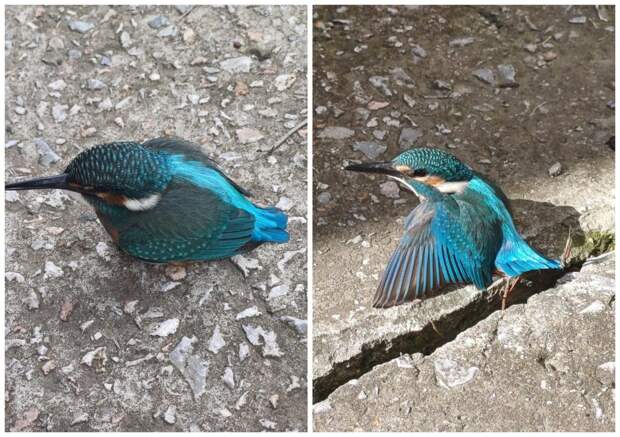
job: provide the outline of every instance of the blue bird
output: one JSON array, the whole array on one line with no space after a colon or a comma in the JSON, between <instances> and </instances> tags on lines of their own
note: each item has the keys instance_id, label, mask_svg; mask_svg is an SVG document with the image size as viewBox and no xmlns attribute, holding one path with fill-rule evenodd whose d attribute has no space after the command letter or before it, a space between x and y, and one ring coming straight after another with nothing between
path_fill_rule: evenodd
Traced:
<instances>
[{"instance_id":1,"label":"blue bird","mask_svg":"<svg viewBox=\"0 0 620 437\"><path fill-rule=\"evenodd\" d=\"M200 261L222 259L251 250L264 243L284 243L288 241L286 214L273 207L261 208L247 199L252 195L226 176L195 144L176 138L157 138L141 144L134 142L116 142L95 146L80 153L73 159L62 174L7 184L6 190L61 189L79 192L94 209L101 223L120 249L132 256L145 261L157 263Z\"/></svg>"},{"instance_id":2,"label":"blue bird","mask_svg":"<svg viewBox=\"0 0 620 437\"><path fill-rule=\"evenodd\" d=\"M391 161L349 165L345 170L384 174L397 180L419 197L420 203L405 220L405 233L387 265L374 298L373 306L383 308L402 304L438 291L450 284L474 284L479 290L485 290L493 283L493 273L509 277L502 305L522 273L534 270L563 268L559 261L547 258L529 246L516 229L512 218L508 201L501 189L450 154L437 149L415 148L402 153Z\"/></svg>"}]
</instances>

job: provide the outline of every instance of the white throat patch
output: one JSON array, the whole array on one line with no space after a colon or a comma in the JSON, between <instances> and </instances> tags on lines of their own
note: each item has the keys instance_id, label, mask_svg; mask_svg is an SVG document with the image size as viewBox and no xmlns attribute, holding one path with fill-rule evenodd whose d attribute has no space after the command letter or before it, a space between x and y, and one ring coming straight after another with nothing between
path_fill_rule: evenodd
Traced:
<instances>
[{"instance_id":1,"label":"white throat patch","mask_svg":"<svg viewBox=\"0 0 620 437\"><path fill-rule=\"evenodd\" d=\"M138 199L133 199L127 198L123 203L126 208L132 211L143 211L148 210L156 206L161 198L160 193L156 193L151 195L144 198Z\"/></svg>"},{"instance_id":2,"label":"white throat patch","mask_svg":"<svg viewBox=\"0 0 620 437\"><path fill-rule=\"evenodd\" d=\"M460 194L467 188L469 181L458 181L456 182L444 182L438 185L434 186L437 190L443 193L448 194ZM393 179L399 182L416 195L418 198L423 199L424 197L419 195L406 181L405 179L395 176L391 175L387 175L388 177Z\"/></svg>"},{"instance_id":3,"label":"white throat patch","mask_svg":"<svg viewBox=\"0 0 620 437\"><path fill-rule=\"evenodd\" d=\"M466 189L469 182L467 181L459 181L455 182L444 182L436 186L436 187L440 192L450 194L460 194Z\"/></svg>"},{"instance_id":4,"label":"white throat patch","mask_svg":"<svg viewBox=\"0 0 620 437\"><path fill-rule=\"evenodd\" d=\"M401 183L406 188L410 191L414 193L416 196L420 197L418 193L407 183L405 179L392 175L387 175L388 177L397 181Z\"/></svg>"}]
</instances>

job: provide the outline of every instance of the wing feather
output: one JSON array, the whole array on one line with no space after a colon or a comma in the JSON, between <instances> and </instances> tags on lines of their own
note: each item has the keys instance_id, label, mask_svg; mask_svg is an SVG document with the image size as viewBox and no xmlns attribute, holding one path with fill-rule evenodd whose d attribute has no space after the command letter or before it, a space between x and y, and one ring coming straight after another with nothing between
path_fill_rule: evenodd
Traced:
<instances>
[{"instance_id":1,"label":"wing feather","mask_svg":"<svg viewBox=\"0 0 620 437\"><path fill-rule=\"evenodd\" d=\"M184 156L186 160L193 161L199 161L204 165L217 171L232 185L242 194L247 197L252 197L252 194L223 173L216 162L208 157L201 149L199 145L177 137L162 137L146 141L141 145L161 152L165 152L169 154L180 154Z\"/></svg>"},{"instance_id":2,"label":"wing feather","mask_svg":"<svg viewBox=\"0 0 620 437\"><path fill-rule=\"evenodd\" d=\"M183 182L173 181L163 195L158 205L151 209L122 216L112 216L107 218L119 232L119 247L134 256L151 262L194 261L226 258L239 252L243 246L251 240L255 219L251 214L223 201L212 192Z\"/></svg>"},{"instance_id":3,"label":"wing feather","mask_svg":"<svg viewBox=\"0 0 620 437\"><path fill-rule=\"evenodd\" d=\"M456 196L443 195L440 201L424 201L405 219L406 231L397 248L390 258L374 298L373 306L383 308L401 304L433 294L449 284L463 284L472 283L482 290L491 283L494 257L501 243L501 231L498 223L487 220L479 208Z\"/></svg>"}]
</instances>

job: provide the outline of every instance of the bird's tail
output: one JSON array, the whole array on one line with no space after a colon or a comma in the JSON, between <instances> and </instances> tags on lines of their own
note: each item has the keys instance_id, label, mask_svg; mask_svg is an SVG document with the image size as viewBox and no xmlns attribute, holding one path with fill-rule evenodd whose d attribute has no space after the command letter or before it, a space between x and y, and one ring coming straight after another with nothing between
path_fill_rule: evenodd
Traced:
<instances>
[{"instance_id":1,"label":"bird's tail","mask_svg":"<svg viewBox=\"0 0 620 437\"><path fill-rule=\"evenodd\" d=\"M547 258L528 245L522 238L515 241L505 241L500 250L496 258L496 265L505 273L509 276L516 276L528 271L550 269L558 269L562 268L560 261Z\"/></svg>"},{"instance_id":2,"label":"bird's tail","mask_svg":"<svg viewBox=\"0 0 620 437\"><path fill-rule=\"evenodd\" d=\"M280 210L274 207L270 207L264 208L256 207L254 214L256 220L254 230L252 234L252 240L259 242L267 242L284 243L289 240L289 235L286 230L287 226L288 218L286 214Z\"/></svg>"}]
</instances>

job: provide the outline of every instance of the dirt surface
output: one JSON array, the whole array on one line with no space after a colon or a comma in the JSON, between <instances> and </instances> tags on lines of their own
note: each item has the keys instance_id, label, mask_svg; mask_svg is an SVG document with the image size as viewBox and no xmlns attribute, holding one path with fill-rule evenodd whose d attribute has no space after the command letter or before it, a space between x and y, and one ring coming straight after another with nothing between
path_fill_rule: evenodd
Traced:
<instances>
[{"instance_id":1,"label":"dirt surface","mask_svg":"<svg viewBox=\"0 0 620 437\"><path fill-rule=\"evenodd\" d=\"M139 141L172 134L198 143L231 177L254 194L257 204L281 206L289 214L290 243L282 245L265 245L238 260L193 264L183 273L135 261L118 252L88 206L76 196L58 192L6 192L6 430L89 431L218 431L305 430L307 426L306 335L307 292L306 287L306 131L303 125L270 156L263 152L306 119L306 7L93 7L10 7L6 9L6 180L60 173L75 154L91 145L120 140Z\"/></svg>"},{"instance_id":2,"label":"dirt surface","mask_svg":"<svg viewBox=\"0 0 620 437\"><path fill-rule=\"evenodd\" d=\"M332 360L332 345L339 333L365 324L366 319L380 316L369 307L381 273L402 232L403 219L417 203L414 196L386 182L386 178L343 172L347 163L386 160L411 147L430 146L447 150L499 184L513 202L516 224L528 241L551 257L560 256L570 228L578 233L614 231L614 152L607 143L614 134L614 9L597 10L593 7L318 7L314 9L314 173L314 342L324 341L325 356L315 356L314 367L319 370ZM339 430L338 418L332 418L329 424L321 423L320 430Z\"/></svg>"}]
</instances>

